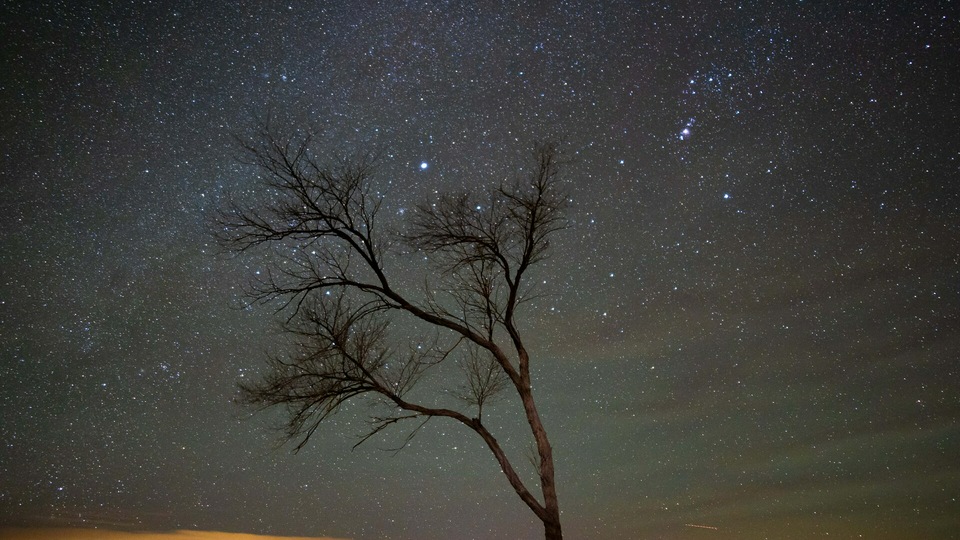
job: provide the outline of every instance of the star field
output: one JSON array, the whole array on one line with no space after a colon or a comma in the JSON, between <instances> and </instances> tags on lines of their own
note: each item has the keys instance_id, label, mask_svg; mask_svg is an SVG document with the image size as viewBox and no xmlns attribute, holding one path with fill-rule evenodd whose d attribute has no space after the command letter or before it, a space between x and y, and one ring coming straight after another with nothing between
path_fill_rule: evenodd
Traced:
<instances>
[{"instance_id":1,"label":"star field","mask_svg":"<svg viewBox=\"0 0 960 540\"><path fill-rule=\"evenodd\" d=\"M407 539L543 537L535 519L511 491L483 442L456 425L433 421L399 455L384 451L404 439L399 429L350 451L365 427L360 403L335 418L297 455L276 447L269 414L250 417L233 403L237 381L257 375L266 351L280 344L270 307L245 306L243 285L267 264L253 257L225 257L211 236L211 215L230 196L256 197L256 170L239 162L235 140L267 112L282 125L315 127L331 152L378 151L385 212L399 223L436 192L486 189L517 172L534 140L561 137L568 156L569 226L554 239L552 256L533 276L544 295L526 306L521 319L532 350L538 404L554 445L562 522L567 538L954 538L960 529L960 192L960 55L960 27L953 2L537 2L306 2L234 4L180 1L6 2L0 9L0 147L3 151L0 218L0 525L154 530L195 529L278 535ZM527 443L509 402L493 407L490 420L522 468Z\"/></svg>"}]
</instances>

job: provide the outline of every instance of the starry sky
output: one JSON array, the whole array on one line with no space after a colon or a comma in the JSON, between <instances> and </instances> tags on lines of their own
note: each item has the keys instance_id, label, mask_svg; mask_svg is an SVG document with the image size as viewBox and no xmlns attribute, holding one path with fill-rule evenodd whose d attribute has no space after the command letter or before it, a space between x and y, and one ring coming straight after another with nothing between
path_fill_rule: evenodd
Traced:
<instances>
[{"instance_id":1,"label":"starry sky","mask_svg":"<svg viewBox=\"0 0 960 540\"><path fill-rule=\"evenodd\" d=\"M99 527L120 531L187 530L356 539L537 538L543 530L509 487L482 441L458 425L433 420L399 455L388 452L406 433L395 430L350 451L365 427L360 404L335 417L298 455L276 444L271 413L252 417L234 404L237 381L256 375L267 352L280 345L271 308L244 308L243 286L265 261L224 256L210 234L210 216L232 193L256 198L256 171L238 162L235 141L268 111L281 125L317 127L320 147L332 153L383 149L377 181L398 224L417 203L441 191L485 190L519 170L534 141L561 136L571 162L564 170L570 226L555 237L553 255L535 274L543 296L520 313L535 364L535 393L554 446L564 533L569 539L956 538L960 533L960 57L956 2L682 1L367 2L35 1L0 4L0 228L0 525L34 528ZM488 414L521 470L527 443L511 402L503 401Z\"/></svg>"}]
</instances>

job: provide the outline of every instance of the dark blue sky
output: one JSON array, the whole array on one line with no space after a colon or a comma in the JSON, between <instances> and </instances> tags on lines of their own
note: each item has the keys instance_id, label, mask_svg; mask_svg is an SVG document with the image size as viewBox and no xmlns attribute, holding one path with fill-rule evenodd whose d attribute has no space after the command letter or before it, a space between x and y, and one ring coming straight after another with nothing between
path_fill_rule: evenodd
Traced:
<instances>
[{"instance_id":1,"label":"dark blue sky","mask_svg":"<svg viewBox=\"0 0 960 540\"><path fill-rule=\"evenodd\" d=\"M564 530L568 538L952 538L960 531L960 264L959 23L952 2L481 2L268 2L5 2L0 9L0 147L3 151L0 187L0 524L158 529L189 528L283 535L407 539L536 537L540 528L507 484L482 442L456 425L433 421L397 456L383 451L404 438L398 431L349 451L364 429L361 404L342 414L297 455L274 447L267 416L250 420L232 403L238 379L253 376L276 341L270 309L242 310L242 286L261 263L220 256L209 232L209 215L230 194L254 197L254 170L239 164L232 135L248 133L254 118L269 111L285 125L313 125L330 152L384 149L379 184L396 219L437 190L486 189L517 169L534 140L562 135L572 162L565 171L571 224L554 241L553 257L535 274L546 295L522 312L534 355L537 398L555 446ZM525 447L511 402L503 402L490 415L522 466Z\"/></svg>"}]
</instances>

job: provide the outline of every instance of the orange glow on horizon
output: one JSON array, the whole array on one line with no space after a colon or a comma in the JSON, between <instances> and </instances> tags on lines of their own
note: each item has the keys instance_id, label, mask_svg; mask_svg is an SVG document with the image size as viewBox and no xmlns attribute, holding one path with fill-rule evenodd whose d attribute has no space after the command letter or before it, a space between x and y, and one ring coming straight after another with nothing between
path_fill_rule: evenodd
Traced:
<instances>
[{"instance_id":1,"label":"orange glow on horizon","mask_svg":"<svg viewBox=\"0 0 960 540\"><path fill-rule=\"evenodd\" d=\"M179 530L166 532L140 532L118 531L105 529L67 528L24 528L0 528L0 540L350 540L327 537L300 537L261 535L212 531Z\"/></svg>"}]
</instances>

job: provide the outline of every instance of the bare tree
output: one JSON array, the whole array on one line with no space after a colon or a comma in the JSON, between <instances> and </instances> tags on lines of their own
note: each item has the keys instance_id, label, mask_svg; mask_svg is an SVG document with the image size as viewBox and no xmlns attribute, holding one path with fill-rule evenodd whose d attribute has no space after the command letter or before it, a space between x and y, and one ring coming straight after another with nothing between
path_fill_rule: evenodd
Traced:
<instances>
[{"instance_id":1,"label":"bare tree","mask_svg":"<svg viewBox=\"0 0 960 540\"><path fill-rule=\"evenodd\" d=\"M252 205L232 204L219 212L218 237L227 248L241 253L256 248L272 249L272 263L252 286L251 294L258 301L280 301L287 314L283 328L293 339L293 351L271 358L262 380L241 384L242 402L262 407L282 406L286 411L285 436L302 448L321 423L351 399L368 399L383 406L370 418L371 428L357 445L390 426L410 420L420 421L407 440L427 421L436 417L450 418L475 432L492 452L517 495L543 523L546 539L562 539L552 450L531 390L530 357L516 319L519 305L530 296L528 270L545 258L551 234L565 226L562 213L566 200L557 187L560 158L556 143L536 145L533 166L523 178L499 186L481 199L468 195L445 196L420 206L400 231L381 230L381 199L370 186L374 160L364 157L323 162L315 156L311 138L281 135L265 123L252 143L241 143L250 162L262 172L265 202ZM536 449L535 462L542 498L538 499L525 484L494 435L482 421L483 407L493 398L512 389L518 397ZM461 366L462 382L454 392L462 406L454 409L430 403L413 390L429 370L451 360ZM430 283L414 297L391 282L393 268L404 263L403 252L423 254L436 267ZM389 325L398 318L424 326L432 336L427 345L402 344L390 338Z\"/></svg>"}]
</instances>

